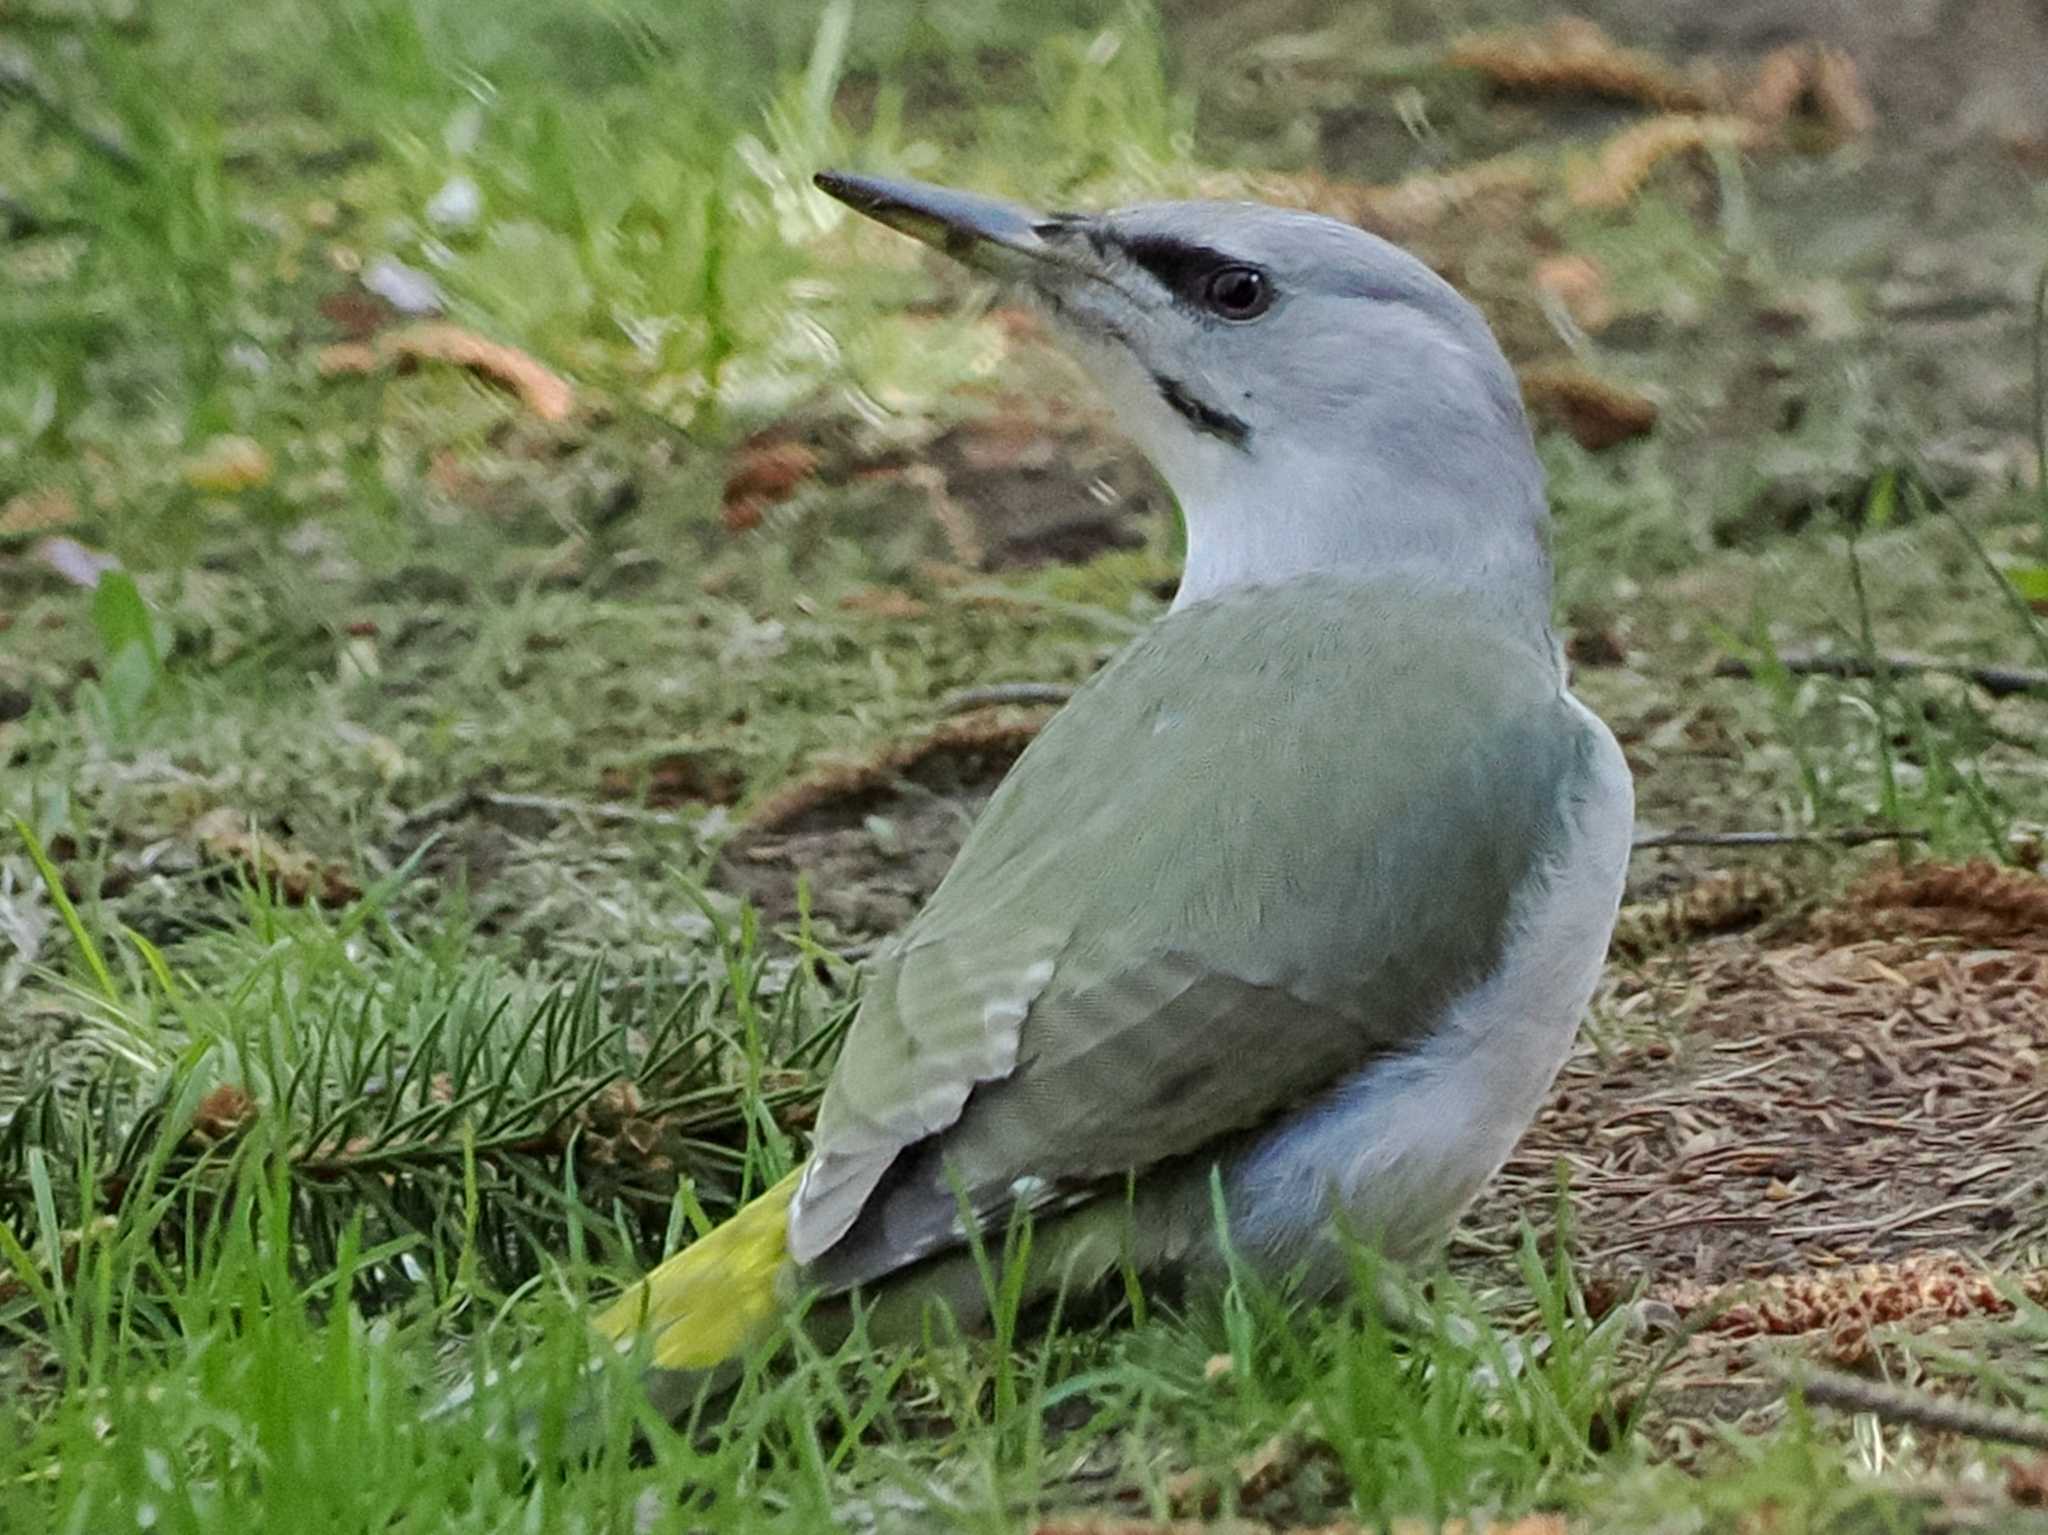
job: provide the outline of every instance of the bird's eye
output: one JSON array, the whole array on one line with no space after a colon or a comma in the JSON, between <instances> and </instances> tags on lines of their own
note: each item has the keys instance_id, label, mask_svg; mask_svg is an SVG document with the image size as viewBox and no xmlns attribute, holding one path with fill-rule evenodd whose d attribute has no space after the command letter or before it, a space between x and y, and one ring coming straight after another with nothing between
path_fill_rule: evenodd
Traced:
<instances>
[{"instance_id":1,"label":"bird's eye","mask_svg":"<svg viewBox=\"0 0 2048 1535\"><path fill-rule=\"evenodd\" d=\"M1244 266L1228 266L1208 276L1203 289L1203 297L1207 307L1221 317L1232 320L1248 320L1263 314L1272 303L1272 287L1265 274L1255 268Z\"/></svg>"}]
</instances>

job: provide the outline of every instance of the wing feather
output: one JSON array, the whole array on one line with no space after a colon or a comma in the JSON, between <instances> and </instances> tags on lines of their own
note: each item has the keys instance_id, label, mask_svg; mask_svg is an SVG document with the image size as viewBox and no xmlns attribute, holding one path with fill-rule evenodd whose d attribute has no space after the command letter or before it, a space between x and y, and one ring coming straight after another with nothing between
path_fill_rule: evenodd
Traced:
<instances>
[{"instance_id":1,"label":"wing feather","mask_svg":"<svg viewBox=\"0 0 2048 1535\"><path fill-rule=\"evenodd\" d=\"M1498 962L1512 896L1558 834L1580 728L1554 658L1451 597L1313 578L1192 607L1163 620L1085 687L1020 759L925 910L877 962L819 1117L816 1151L791 1206L791 1249L812 1281L835 1289L860 1283L963 1240L960 1198L985 1228L1023 1207L1069 1203L1134 1171L1225 1143L1387 1052L1424 1038L1450 1003Z\"/></svg>"}]
</instances>

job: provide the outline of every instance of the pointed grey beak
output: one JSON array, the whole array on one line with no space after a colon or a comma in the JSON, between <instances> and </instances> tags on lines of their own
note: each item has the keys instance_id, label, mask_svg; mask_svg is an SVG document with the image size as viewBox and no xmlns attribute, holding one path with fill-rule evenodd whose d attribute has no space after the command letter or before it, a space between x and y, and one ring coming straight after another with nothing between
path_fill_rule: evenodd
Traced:
<instances>
[{"instance_id":1,"label":"pointed grey beak","mask_svg":"<svg viewBox=\"0 0 2048 1535\"><path fill-rule=\"evenodd\" d=\"M1040 231L1054 223L1048 216L1026 207L914 181L869 177L827 170L814 176L814 185L859 212L937 248L957 260L999 276L1015 276L1022 267L1038 265L1054 258L1055 251Z\"/></svg>"}]
</instances>

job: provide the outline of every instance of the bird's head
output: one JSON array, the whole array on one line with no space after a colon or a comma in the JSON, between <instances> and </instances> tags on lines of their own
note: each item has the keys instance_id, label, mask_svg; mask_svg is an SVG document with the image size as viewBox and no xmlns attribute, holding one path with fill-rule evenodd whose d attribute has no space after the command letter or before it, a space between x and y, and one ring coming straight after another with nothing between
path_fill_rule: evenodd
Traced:
<instances>
[{"instance_id":1,"label":"bird's head","mask_svg":"<svg viewBox=\"0 0 2048 1535\"><path fill-rule=\"evenodd\" d=\"M1043 305L1182 504L1190 543L1180 602L1314 570L1404 568L1548 608L1547 511L1516 379L1482 317L1455 289L1409 253L1353 226L1320 215L1247 203L1163 202L1104 213L1049 213L919 183L825 172L816 179L824 191L1025 293Z\"/></svg>"}]
</instances>

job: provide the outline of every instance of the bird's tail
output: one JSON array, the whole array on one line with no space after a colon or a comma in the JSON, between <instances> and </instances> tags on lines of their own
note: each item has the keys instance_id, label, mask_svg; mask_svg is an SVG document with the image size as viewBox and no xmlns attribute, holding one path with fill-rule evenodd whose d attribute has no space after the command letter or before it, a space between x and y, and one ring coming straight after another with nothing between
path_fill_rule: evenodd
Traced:
<instances>
[{"instance_id":1,"label":"bird's tail","mask_svg":"<svg viewBox=\"0 0 2048 1535\"><path fill-rule=\"evenodd\" d=\"M594 1319L595 1330L623 1348L647 1343L651 1364L663 1370L706 1370L735 1358L765 1333L787 1302L787 1213L800 1174L793 1173L742 1208L726 1222L647 1274Z\"/></svg>"}]
</instances>

